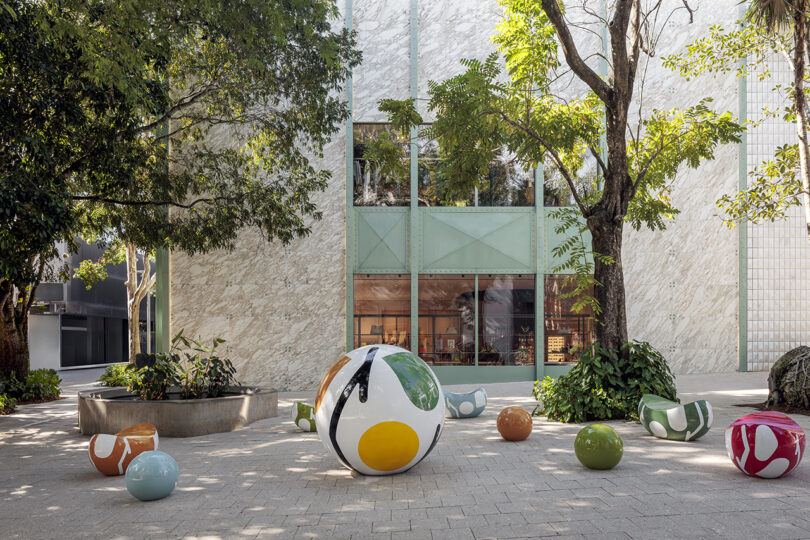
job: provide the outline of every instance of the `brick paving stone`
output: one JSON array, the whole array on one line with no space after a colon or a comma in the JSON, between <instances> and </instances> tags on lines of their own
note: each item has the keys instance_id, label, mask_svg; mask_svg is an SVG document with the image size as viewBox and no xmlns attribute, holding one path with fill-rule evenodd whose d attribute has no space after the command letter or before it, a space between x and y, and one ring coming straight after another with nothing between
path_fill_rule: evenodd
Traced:
<instances>
[{"instance_id":1,"label":"brick paving stone","mask_svg":"<svg viewBox=\"0 0 810 540\"><path fill-rule=\"evenodd\" d=\"M678 383L683 399L710 398L715 411L715 428L696 443L679 443L652 438L635 422L611 422L626 444L623 461L611 471L590 471L580 466L571 449L580 426L535 420L533 435L521 443L504 443L492 428L498 411L509 403L531 408L530 385L522 383L487 385L491 406L478 418L446 422L441 441L429 458L407 473L391 477L365 477L342 468L324 449L317 435L297 432L285 415L294 399L311 399L311 393L281 394L279 418L260 421L241 431L186 439L161 438L161 449L177 459L181 474L177 487L168 499L144 504L128 495L122 478L102 477L87 464L87 440L75 427L75 397L50 404L24 406L20 417L0 417L0 464L13 463L0 469L0 539L74 538L327 538L331 540L357 538L411 539L498 538L810 538L810 465L802 464L790 476L773 482L756 481L739 473L726 457L722 427L750 411L733 404L752 401L752 391L766 393L766 373L679 376ZM796 415L799 424L810 430L810 418Z\"/></svg>"}]
</instances>

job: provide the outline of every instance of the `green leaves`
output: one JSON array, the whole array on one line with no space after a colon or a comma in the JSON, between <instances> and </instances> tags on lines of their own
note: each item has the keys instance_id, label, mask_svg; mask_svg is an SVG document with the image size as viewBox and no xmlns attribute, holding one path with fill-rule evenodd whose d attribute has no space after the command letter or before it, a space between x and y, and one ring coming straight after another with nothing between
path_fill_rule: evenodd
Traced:
<instances>
[{"instance_id":1,"label":"green leaves","mask_svg":"<svg viewBox=\"0 0 810 540\"><path fill-rule=\"evenodd\" d=\"M639 399L646 393L655 394L670 400L676 400L676 391L671 371L664 357L648 343L633 341L622 346L621 354L617 351L603 347L597 343L583 351L576 366L566 374L556 379L547 376L543 381L535 381L533 396L539 401L533 413L546 415L549 419L564 422L579 423L592 420L627 419L636 419Z\"/></svg>"},{"instance_id":2,"label":"green leaves","mask_svg":"<svg viewBox=\"0 0 810 540\"><path fill-rule=\"evenodd\" d=\"M754 222L773 221L786 218L789 207L801 205L803 191L800 178L797 173L799 167L798 144L780 146L775 150L774 159L764 161L750 173L752 179L746 190L731 195L727 194L718 199L717 206L725 213L724 223L731 228L743 220Z\"/></svg>"},{"instance_id":3,"label":"green leaves","mask_svg":"<svg viewBox=\"0 0 810 540\"><path fill-rule=\"evenodd\" d=\"M744 127L736 122L729 112L719 113L707 107L711 99L702 100L696 105L684 110L654 111L649 119L643 121L643 135L629 146L628 158L631 176L635 186L635 196L629 205L626 219L637 231L643 225L653 230L666 228L666 220L673 219L678 212L671 204L670 195L671 187L669 183L683 166L697 168L703 160L714 158L714 152L720 144L739 143Z\"/></svg>"}]
</instances>

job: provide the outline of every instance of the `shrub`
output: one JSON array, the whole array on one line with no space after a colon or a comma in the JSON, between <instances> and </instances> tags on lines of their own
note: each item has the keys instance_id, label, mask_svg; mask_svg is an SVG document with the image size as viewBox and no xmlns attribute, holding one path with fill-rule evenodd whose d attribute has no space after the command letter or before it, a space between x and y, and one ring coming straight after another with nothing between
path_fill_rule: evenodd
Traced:
<instances>
[{"instance_id":1,"label":"shrub","mask_svg":"<svg viewBox=\"0 0 810 540\"><path fill-rule=\"evenodd\" d=\"M0 393L0 415L5 415L10 414L16 411L16 407L17 401L13 398L4 393Z\"/></svg>"},{"instance_id":2,"label":"shrub","mask_svg":"<svg viewBox=\"0 0 810 540\"><path fill-rule=\"evenodd\" d=\"M51 369L38 369L29 371L28 379L22 380L18 379L15 372L11 372L8 377L0 381L0 394L4 394L11 398L22 401L37 401L50 400L59 398L61 391L61 380L55 370Z\"/></svg>"},{"instance_id":3,"label":"shrub","mask_svg":"<svg viewBox=\"0 0 810 540\"><path fill-rule=\"evenodd\" d=\"M132 377L132 372L127 369L128 365L126 364L113 364L108 366L102 374L97 380L104 386L111 387L126 387L130 386Z\"/></svg>"},{"instance_id":4,"label":"shrub","mask_svg":"<svg viewBox=\"0 0 810 540\"><path fill-rule=\"evenodd\" d=\"M30 371L25 383L25 390L22 396L20 396L22 400L29 400L36 401L58 399L61 392L61 379L54 369L38 369Z\"/></svg>"},{"instance_id":5,"label":"shrub","mask_svg":"<svg viewBox=\"0 0 810 540\"><path fill-rule=\"evenodd\" d=\"M219 357L216 353L216 347L225 341L219 338L214 338L212 346L204 346L198 341L186 338L181 330L172 340L171 354L162 353L140 354L136 355L135 362L126 367L126 374L129 379L129 388L141 398L147 400L160 400L168 398L168 392L171 387L179 387L182 399L198 399L206 397L216 397L222 394L227 387L237 385L235 375L236 371L230 360ZM180 350L180 345L184 346L186 350ZM181 361L180 351L184 357Z\"/></svg>"},{"instance_id":6,"label":"shrub","mask_svg":"<svg viewBox=\"0 0 810 540\"><path fill-rule=\"evenodd\" d=\"M168 389L178 385L180 381L178 371L178 356L165 353L156 353L146 354L142 353L136 356L135 362L128 365L126 369L130 374L129 389L144 400L164 400L168 398Z\"/></svg>"},{"instance_id":7,"label":"shrub","mask_svg":"<svg viewBox=\"0 0 810 540\"><path fill-rule=\"evenodd\" d=\"M671 371L663 356L648 343L633 341L622 346L622 354L596 344L582 353L577 364L566 374L556 379L549 377L535 383L533 395L539 402L533 413L546 415L549 419L577 423L593 420L624 419L637 419L637 405L643 394L650 393L672 400L676 400L676 391Z\"/></svg>"}]
</instances>

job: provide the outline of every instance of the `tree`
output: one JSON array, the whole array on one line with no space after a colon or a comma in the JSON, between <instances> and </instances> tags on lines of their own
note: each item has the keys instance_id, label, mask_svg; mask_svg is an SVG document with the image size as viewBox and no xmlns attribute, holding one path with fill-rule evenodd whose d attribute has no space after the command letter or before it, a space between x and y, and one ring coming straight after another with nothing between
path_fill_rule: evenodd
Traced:
<instances>
[{"instance_id":1,"label":"tree","mask_svg":"<svg viewBox=\"0 0 810 540\"><path fill-rule=\"evenodd\" d=\"M128 105L116 100L107 87L101 87L87 69L86 59L73 37L51 34L44 29L53 27L54 20L40 3L9 0L0 7L0 110L3 114L0 123L0 376L13 372L25 379L28 369L28 313L33 302L37 284L47 275L55 273L56 243L72 241L71 229L76 222L68 187L73 179L89 175L100 179L115 173L116 158L132 141L118 127L131 117Z\"/></svg>"},{"instance_id":2,"label":"tree","mask_svg":"<svg viewBox=\"0 0 810 540\"><path fill-rule=\"evenodd\" d=\"M726 224L733 226L744 219L754 222L784 219L789 207L802 205L805 213L806 233L810 242L810 152L807 129L807 92L805 85L809 35L807 31L808 4L806 0L754 0L749 5L745 21L740 21L733 30L727 31L721 26L712 27L709 36L691 43L684 53L667 58L666 63L686 77L694 77L707 72L716 74L736 71L738 76L755 74L762 79L770 76L768 63L772 55L781 55L786 59L793 75L792 86L788 89L787 104L776 110L764 110L766 117L781 117L796 124L797 143L779 146L775 151L773 159L764 161L752 173L753 179L746 190L733 195L728 194L718 199L718 205L727 212ZM778 85L773 92L782 92Z\"/></svg>"},{"instance_id":3,"label":"tree","mask_svg":"<svg viewBox=\"0 0 810 540\"><path fill-rule=\"evenodd\" d=\"M503 81L495 54L483 62L465 59L466 72L442 82L429 84L429 108L437 118L423 134L439 143L448 179L458 185L474 186L498 151L505 150L531 168L545 162L556 169L568 185L578 212L592 238L595 297L602 311L595 337L602 346L617 350L628 341L622 256L622 237L625 221L635 228L665 229L667 219L678 213L669 201L670 183L682 165L695 168L703 160L712 158L717 145L738 141L743 129L728 112L719 114L708 107L709 99L683 110L650 111L645 118L640 96L634 99L634 92L643 88L646 67L663 32L654 23L667 18L660 1L620 0L613 4L607 21L583 3L579 10L580 22L570 22L558 0L541 1L501 0L506 12L493 39L505 59L508 77ZM585 59L571 28L587 28L581 17L589 17L591 26L606 24L609 32L608 77L604 80ZM402 132L423 122L412 101L383 100L380 108L388 113L393 127ZM588 89L580 95L567 100L559 96L554 85L563 72L569 72ZM581 182L577 175L587 155L596 162L599 172L598 182ZM605 157L599 152L599 136L605 133ZM638 118L630 122L631 107L638 107ZM598 51L586 51L587 58L601 55Z\"/></svg>"},{"instance_id":4,"label":"tree","mask_svg":"<svg viewBox=\"0 0 810 540\"><path fill-rule=\"evenodd\" d=\"M91 0L71 0L56 2L17 2L18 9L39 10L25 35L60 54L75 49L82 72L93 88L99 88L122 113L120 121L112 123L104 139L116 144L116 153L90 144L90 138L77 137L68 143L79 163L52 180L70 219L61 235L70 237L82 231L148 252L164 247L193 253L232 248L239 231L246 227L258 227L266 238L286 242L309 233L309 220L321 217L309 195L325 187L331 172L318 169L312 161L349 113L336 91L342 87L349 70L361 61L352 36L346 30L332 31L331 21L339 15L333 1L267 3L255 0L235 4L213 0L139 1L102 3ZM136 305L140 287L130 290L129 305ZM57 82L70 78L70 72L53 71ZM105 165L97 169L84 165L92 161ZM70 94L60 94L60 99L71 100ZM54 139L65 136L54 129ZM57 238L46 236L44 244Z\"/></svg>"}]
</instances>

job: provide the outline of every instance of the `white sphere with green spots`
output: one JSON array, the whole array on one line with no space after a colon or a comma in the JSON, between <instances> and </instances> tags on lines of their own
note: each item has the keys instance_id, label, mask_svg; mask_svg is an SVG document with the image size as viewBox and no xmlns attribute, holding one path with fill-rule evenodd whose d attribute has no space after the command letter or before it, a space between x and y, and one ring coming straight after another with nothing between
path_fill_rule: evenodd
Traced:
<instances>
[{"instance_id":1,"label":"white sphere with green spots","mask_svg":"<svg viewBox=\"0 0 810 540\"><path fill-rule=\"evenodd\" d=\"M436 444L442 431L445 415L445 404L440 383L431 369L415 354L405 349L390 345L372 345L353 350L338 360L325 374L318 390L315 406L315 419L318 433L326 448L346 466L366 475L383 475L400 473L406 471L424 459Z\"/></svg>"}]
</instances>

